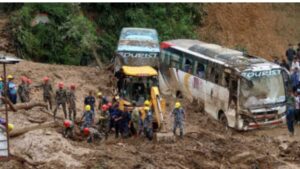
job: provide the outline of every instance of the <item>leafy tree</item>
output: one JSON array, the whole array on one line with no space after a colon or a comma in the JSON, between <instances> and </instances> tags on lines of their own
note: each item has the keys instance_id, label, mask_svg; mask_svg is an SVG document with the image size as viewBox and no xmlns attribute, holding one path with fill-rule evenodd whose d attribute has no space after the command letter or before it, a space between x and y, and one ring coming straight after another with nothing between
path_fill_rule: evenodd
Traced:
<instances>
[{"instance_id":1,"label":"leafy tree","mask_svg":"<svg viewBox=\"0 0 300 169\"><path fill-rule=\"evenodd\" d=\"M96 30L92 22L82 15L78 4L63 4L25 4L12 18L12 24L14 29L12 30L17 46L19 56L37 61L54 63L79 65L80 61L80 58L91 51L96 45ZM49 23L40 23L32 27L32 22L38 13L46 13L49 19Z\"/></svg>"}]
</instances>

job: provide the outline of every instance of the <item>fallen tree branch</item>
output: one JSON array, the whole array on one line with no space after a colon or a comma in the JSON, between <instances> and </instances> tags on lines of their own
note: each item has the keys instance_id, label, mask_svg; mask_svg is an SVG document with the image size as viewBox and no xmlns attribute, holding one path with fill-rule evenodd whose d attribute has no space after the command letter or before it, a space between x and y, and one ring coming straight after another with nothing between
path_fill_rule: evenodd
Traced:
<instances>
[{"instance_id":1,"label":"fallen tree branch","mask_svg":"<svg viewBox=\"0 0 300 169\"><path fill-rule=\"evenodd\" d=\"M33 123L39 123L40 124L45 122L47 120L45 119L36 119L29 116L27 117L28 121L29 121Z\"/></svg>"},{"instance_id":2,"label":"fallen tree branch","mask_svg":"<svg viewBox=\"0 0 300 169\"><path fill-rule=\"evenodd\" d=\"M16 111L24 109L24 110L28 110L33 108L34 107L43 107L47 108L47 104L42 102L31 102L27 103L19 103L13 106L9 106L8 109L8 111ZM5 111L5 109L3 106L1 109L0 107L0 111Z\"/></svg>"},{"instance_id":3,"label":"fallen tree branch","mask_svg":"<svg viewBox=\"0 0 300 169\"><path fill-rule=\"evenodd\" d=\"M52 122L48 122L40 124L34 125L33 125L26 127L18 129L16 129L9 133L10 138L11 137L15 137L23 134L30 131L40 129L51 127L56 127L57 125L53 120Z\"/></svg>"},{"instance_id":4,"label":"fallen tree branch","mask_svg":"<svg viewBox=\"0 0 300 169\"><path fill-rule=\"evenodd\" d=\"M7 103L9 107L7 108L15 112L17 111L14 106L10 100L2 96L0 96L0 98L6 105ZM1 111L5 111L5 107L4 106L3 110L0 110Z\"/></svg>"}]
</instances>

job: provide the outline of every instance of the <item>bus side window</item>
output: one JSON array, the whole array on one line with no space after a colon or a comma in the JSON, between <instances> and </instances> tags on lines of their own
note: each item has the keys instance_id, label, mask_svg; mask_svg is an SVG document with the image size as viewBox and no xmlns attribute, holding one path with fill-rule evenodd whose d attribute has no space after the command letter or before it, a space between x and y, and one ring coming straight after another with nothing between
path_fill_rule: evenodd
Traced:
<instances>
[{"instance_id":1,"label":"bus side window","mask_svg":"<svg viewBox=\"0 0 300 169\"><path fill-rule=\"evenodd\" d=\"M229 74L225 72L223 74L222 81L222 85L226 87L228 87L230 82L230 74Z\"/></svg>"},{"instance_id":2,"label":"bus side window","mask_svg":"<svg viewBox=\"0 0 300 169\"><path fill-rule=\"evenodd\" d=\"M186 58L184 60L183 68L184 72L190 73L191 75L193 67L193 63L192 59Z\"/></svg>"},{"instance_id":3,"label":"bus side window","mask_svg":"<svg viewBox=\"0 0 300 169\"><path fill-rule=\"evenodd\" d=\"M196 76L198 76L200 78L205 79L205 65L199 62L198 61L196 68Z\"/></svg>"}]
</instances>

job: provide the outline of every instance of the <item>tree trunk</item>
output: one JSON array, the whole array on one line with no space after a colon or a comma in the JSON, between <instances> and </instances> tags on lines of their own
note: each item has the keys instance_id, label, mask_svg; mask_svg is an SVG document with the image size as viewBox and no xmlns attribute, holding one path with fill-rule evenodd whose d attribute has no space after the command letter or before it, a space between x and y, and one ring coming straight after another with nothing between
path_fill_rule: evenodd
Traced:
<instances>
[{"instance_id":1,"label":"tree trunk","mask_svg":"<svg viewBox=\"0 0 300 169\"><path fill-rule=\"evenodd\" d=\"M23 110L28 110L34 107L42 107L47 108L47 104L42 102L35 102L23 103L19 103L15 105L10 104L9 105L10 101L8 101L9 107L8 106L8 111L15 111L25 109ZM0 111L5 111L5 108L0 108Z\"/></svg>"},{"instance_id":2,"label":"tree trunk","mask_svg":"<svg viewBox=\"0 0 300 169\"><path fill-rule=\"evenodd\" d=\"M54 127L58 125L53 121L52 122L48 122L40 124L33 125L18 129L16 129L9 133L10 138L11 137L15 137L23 134L29 131L40 129L51 127Z\"/></svg>"}]
</instances>

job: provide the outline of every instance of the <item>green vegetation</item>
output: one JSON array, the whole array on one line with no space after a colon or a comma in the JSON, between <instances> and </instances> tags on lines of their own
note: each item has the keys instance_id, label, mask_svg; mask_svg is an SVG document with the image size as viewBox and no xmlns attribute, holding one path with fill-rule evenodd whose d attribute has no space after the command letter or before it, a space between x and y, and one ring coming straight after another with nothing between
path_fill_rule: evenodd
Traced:
<instances>
[{"instance_id":1,"label":"green vegetation","mask_svg":"<svg viewBox=\"0 0 300 169\"><path fill-rule=\"evenodd\" d=\"M25 58L44 62L79 65L81 57L90 55L96 50L102 61L107 61L111 59L115 51L119 35L122 27L145 27L157 29L161 41L176 38L197 38L196 28L200 25L204 14L201 4L186 4L182 3L166 4L144 4L140 3L120 4L114 3L80 4L58 4L24 4L22 8L13 16L12 21L13 31L19 55ZM38 13L45 13L49 16L50 23L38 24L32 27L31 23ZM84 16L89 16L90 21ZM96 33L95 25L98 28ZM85 15L82 14L82 10Z\"/></svg>"}]
</instances>

